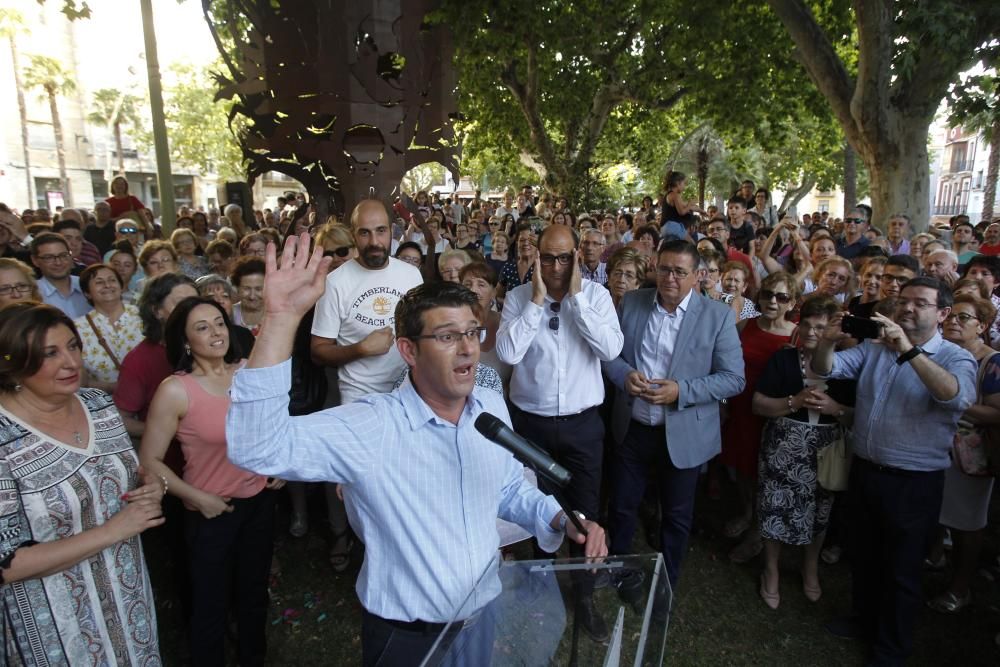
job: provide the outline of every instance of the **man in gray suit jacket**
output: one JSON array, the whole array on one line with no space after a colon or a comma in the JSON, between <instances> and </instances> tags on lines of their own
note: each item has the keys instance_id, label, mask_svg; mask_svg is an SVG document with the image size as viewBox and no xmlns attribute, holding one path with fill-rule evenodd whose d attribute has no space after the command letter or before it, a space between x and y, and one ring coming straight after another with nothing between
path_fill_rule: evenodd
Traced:
<instances>
[{"instance_id":1,"label":"man in gray suit jacket","mask_svg":"<svg viewBox=\"0 0 1000 667\"><path fill-rule=\"evenodd\" d=\"M690 532L699 467L721 451L719 401L739 394L745 386L744 363L733 311L728 306L701 296L695 290L704 269L694 244L680 240L663 243L658 252L657 289L643 289L624 295L620 314L625 346L617 359L603 364L606 375L617 388L612 415L612 432L618 446L612 456L611 476L612 492L609 520L612 554L630 553L637 520L638 507L644 495L648 472L657 472L662 517L661 546L671 587L676 587L681 562Z\"/></svg>"}]
</instances>

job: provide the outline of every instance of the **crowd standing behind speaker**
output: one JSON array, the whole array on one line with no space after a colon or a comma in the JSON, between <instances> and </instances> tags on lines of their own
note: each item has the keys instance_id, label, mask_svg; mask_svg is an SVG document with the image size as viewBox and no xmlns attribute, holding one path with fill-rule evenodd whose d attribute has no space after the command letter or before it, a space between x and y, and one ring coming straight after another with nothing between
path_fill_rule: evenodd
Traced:
<instances>
[{"instance_id":1,"label":"crowd standing behind speaker","mask_svg":"<svg viewBox=\"0 0 1000 667\"><path fill-rule=\"evenodd\" d=\"M833 634L865 641L871 664L900 665L911 655L918 613L958 613L970 605L1000 452L991 451L1000 421L1000 219L975 223L960 215L916 235L904 210L875 221L862 203L838 220L821 211L793 218L748 180L721 206L700 207L684 198L686 175L671 171L660 196L611 210L577 211L558 193L536 193L529 185L491 200L419 192L391 204L365 200L343 216L321 219L301 195L255 211L233 202L219 211L181 207L171 236L120 176L92 211L0 208L0 628L6 639L0 662L160 664L154 602L138 534L164 530L176 566L170 579L152 583L180 599L193 664L224 665L227 606L233 605L239 664L264 664L267 572L278 567L273 530L299 538L311 531L308 497L318 490L331 530L329 570L340 574L365 559L359 583L364 664L411 665L477 576L457 554L484 566L498 550L496 518L516 523L535 536L539 557L569 536L567 555L642 553L640 508L652 500L657 524L646 537L662 553L675 597L699 502L713 502L728 485L741 502L721 530L732 542L731 561L760 564L755 586L765 608L778 609L784 596L822 597L819 562L850 561L853 606L838 618L815 618ZM592 532L585 540L550 497L546 479L536 488L510 456L485 440L470 424L483 411L495 414L573 473L564 495ZM608 626L592 599L595 587L614 586L625 600L642 584L628 575L601 576L575 571L571 609L592 641L607 641ZM436 507L441 525L414 539L403 519L413 503ZM784 545L804 547L800 581L779 577L778 556ZM457 439L481 480L469 489L446 451ZM949 564L947 588L923 599L923 570ZM445 572L460 572L456 589L429 585ZM412 537L417 555L400 550ZM120 633L127 608L132 630Z\"/></svg>"}]
</instances>

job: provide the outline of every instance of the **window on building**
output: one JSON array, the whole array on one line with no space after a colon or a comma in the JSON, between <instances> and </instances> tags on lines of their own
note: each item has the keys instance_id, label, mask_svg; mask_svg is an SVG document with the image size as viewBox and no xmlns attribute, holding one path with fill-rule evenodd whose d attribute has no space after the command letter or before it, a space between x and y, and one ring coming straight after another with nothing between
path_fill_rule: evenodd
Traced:
<instances>
[{"instance_id":1,"label":"window on building","mask_svg":"<svg viewBox=\"0 0 1000 667\"><path fill-rule=\"evenodd\" d=\"M53 178L41 178L35 177L35 184L36 199L35 208L47 208L52 212L54 208L51 202L59 201L58 205L62 205L61 201L64 196L60 180Z\"/></svg>"},{"instance_id":2,"label":"window on building","mask_svg":"<svg viewBox=\"0 0 1000 667\"><path fill-rule=\"evenodd\" d=\"M818 209L821 213L825 212L829 213L830 209L830 202L826 200L820 200L818 203Z\"/></svg>"},{"instance_id":3,"label":"window on building","mask_svg":"<svg viewBox=\"0 0 1000 667\"><path fill-rule=\"evenodd\" d=\"M52 125L33 122L28 122L28 142L29 148L43 150L54 151L56 147Z\"/></svg>"},{"instance_id":4,"label":"window on building","mask_svg":"<svg viewBox=\"0 0 1000 667\"><path fill-rule=\"evenodd\" d=\"M983 170L980 170L976 173L974 189L983 189L984 174Z\"/></svg>"},{"instance_id":5,"label":"window on building","mask_svg":"<svg viewBox=\"0 0 1000 667\"><path fill-rule=\"evenodd\" d=\"M108 182L104 177L103 172L91 172L91 182L94 200L97 201L101 201L107 199L110 195Z\"/></svg>"}]
</instances>

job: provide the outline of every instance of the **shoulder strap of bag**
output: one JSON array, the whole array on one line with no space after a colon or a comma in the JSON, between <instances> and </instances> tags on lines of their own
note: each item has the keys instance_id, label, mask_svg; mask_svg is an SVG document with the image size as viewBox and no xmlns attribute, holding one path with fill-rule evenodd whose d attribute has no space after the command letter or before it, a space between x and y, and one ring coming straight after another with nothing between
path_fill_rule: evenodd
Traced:
<instances>
[{"instance_id":1,"label":"shoulder strap of bag","mask_svg":"<svg viewBox=\"0 0 1000 667\"><path fill-rule=\"evenodd\" d=\"M96 325L90 313L86 313L86 318L90 326L94 332L100 345L103 348L110 358L117 372L120 371L121 366L120 362L110 346Z\"/></svg>"}]
</instances>

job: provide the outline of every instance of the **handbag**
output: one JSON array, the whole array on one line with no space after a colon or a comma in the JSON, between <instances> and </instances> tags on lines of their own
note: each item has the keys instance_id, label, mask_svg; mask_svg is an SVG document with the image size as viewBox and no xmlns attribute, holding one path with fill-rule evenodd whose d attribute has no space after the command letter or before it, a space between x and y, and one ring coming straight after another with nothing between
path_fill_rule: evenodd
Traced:
<instances>
[{"instance_id":1,"label":"handbag","mask_svg":"<svg viewBox=\"0 0 1000 667\"><path fill-rule=\"evenodd\" d=\"M121 371L121 363L112 349L96 325L90 314L92 313L87 313L85 317L88 323L95 334L100 345L110 358L116 371Z\"/></svg>"},{"instance_id":2,"label":"handbag","mask_svg":"<svg viewBox=\"0 0 1000 667\"><path fill-rule=\"evenodd\" d=\"M847 489L852 456L847 446L847 438L842 436L817 452L817 480L820 486L829 491L843 491Z\"/></svg>"},{"instance_id":3,"label":"handbag","mask_svg":"<svg viewBox=\"0 0 1000 667\"><path fill-rule=\"evenodd\" d=\"M992 440L990 428L981 428L966 421L961 420L953 438L952 453L952 458L961 472L971 476L992 476L995 472L994 467L1000 463L996 443ZM977 397L976 404L982 404L982 397L981 386L987 365L994 355L982 359L977 377Z\"/></svg>"}]
</instances>

